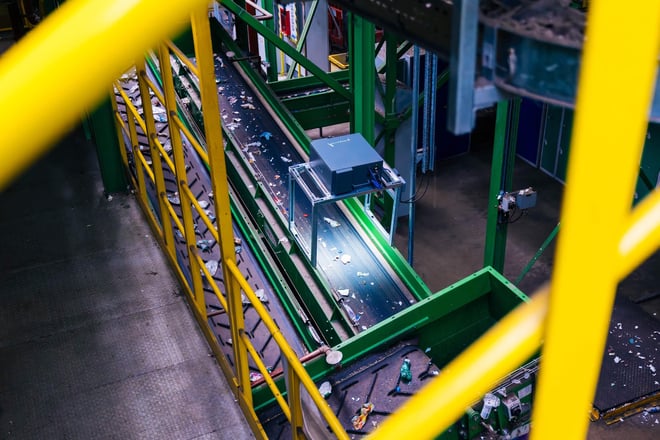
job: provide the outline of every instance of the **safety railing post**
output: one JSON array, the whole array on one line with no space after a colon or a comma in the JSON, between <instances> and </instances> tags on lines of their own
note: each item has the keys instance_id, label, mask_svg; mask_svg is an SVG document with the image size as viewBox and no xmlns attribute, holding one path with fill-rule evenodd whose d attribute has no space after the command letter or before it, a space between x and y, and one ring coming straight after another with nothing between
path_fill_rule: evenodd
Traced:
<instances>
[{"instance_id":1,"label":"safety railing post","mask_svg":"<svg viewBox=\"0 0 660 440\"><path fill-rule=\"evenodd\" d=\"M142 162L140 159L140 154L138 138L137 139L136 121L133 115L129 112L127 112L127 124L129 132L129 136L135 171L138 186L137 191L140 197L144 200L147 196L144 174L145 170Z\"/></svg>"},{"instance_id":2,"label":"safety railing post","mask_svg":"<svg viewBox=\"0 0 660 440\"><path fill-rule=\"evenodd\" d=\"M590 2L571 142L571 152L561 216L562 229L558 239L543 353L533 415L532 439L586 438L588 415L595 393L617 285L620 280L620 242L627 222L631 215L631 206L646 132L660 49L660 0L646 1L643 8L623 8L615 2ZM611 23L616 23L616 32L612 31ZM561 412L561 423L557 419L557 412Z\"/></svg>"},{"instance_id":3,"label":"safety railing post","mask_svg":"<svg viewBox=\"0 0 660 440\"><path fill-rule=\"evenodd\" d=\"M181 135L180 131L173 120L178 117L176 97L171 66L169 50L164 42L159 48L159 62L166 107L171 146L172 146L177 184L184 231L181 231L184 236L189 257L190 268L191 288L193 295L193 300L198 313L204 316L206 311L200 265L196 257L197 249L196 238L192 213L192 203L184 188L187 188L187 175Z\"/></svg>"},{"instance_id":4,"label":"safety railing post","mask_svg":"<svg viewBox=\"0 0 660 440\"><path fill-rule=\"evenodd\" d=\"M303 417L301 394L301 385L300 380L294 369L288 364L288 361L284 360L287 364L287 398L291 416L290 420L292 436L292 440L303 440L306 438L304 434Z\"/></svg>"},{"instance_id":5,"label":"safety railing post","mask_svg":"<svg viewBox=\"0 0 660 440\"><path fill-rule=\"evenodd\" d=\"M173 258L175 255L175 246L172 220L166 205L167 201L166 196L166 191L161 154L154 143L157 138L157 131L155 126L154 113L151 100L151 95L149 86L146 81L146 69L144 57L139 57L135 65L137 78L141 97L143 105L143 114L152 163L152 169L154 174L155 186L158 197L158 207L161 221L160 228L161 235L164 241L167 251ZM165 106L165 102L159 104Z\"/></svg>"},{"instance_id":6,"label":"safety railing post","mask_svg":"<svg viewBox=\"0 0 660 440\"><path fill-rule=\"evenodd\" d=\"M192 30L197 66L207 150L213 191L222 267L225 285L232 336L238 388L246 404L252 407L252 396L247 351L240 336L244 329L244 321L241 289L236 279L227 268L227 261L235 261L235 250L224 149L219 104L216 90L214 60L207 9L198 7L192 14Z\"/></svg>"}]
</instances>

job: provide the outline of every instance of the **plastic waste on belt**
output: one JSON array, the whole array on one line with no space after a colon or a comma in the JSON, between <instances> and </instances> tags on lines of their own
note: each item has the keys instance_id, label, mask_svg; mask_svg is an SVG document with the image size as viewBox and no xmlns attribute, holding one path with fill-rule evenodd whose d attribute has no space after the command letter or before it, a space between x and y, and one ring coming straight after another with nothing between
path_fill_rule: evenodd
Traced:
<instances>
[{"instance_id":1,"label":"plastic waste on belt","mask_svg":"<svg viewBox=\"0 0 660 440\"><path fill-rule=\"evenodd\" d=\"M374 403L368 402L362 405L358 410L355 416L351 419L354 429L359 430L363 428L366 422L367 418L374 408Z\"/></svg>"},{"instance_id":2,"label":"plastic waste on belt","mask_svg":"<svg viewBox=\"0 0 660 440\"><path fill-rule=\"evenodd\" d=\"M409 358L404 358L403 362L400 369L400 377L401 381L405 383L409 383L412 379L411 364L411 362Z\"/></svg>"}]
</instances>

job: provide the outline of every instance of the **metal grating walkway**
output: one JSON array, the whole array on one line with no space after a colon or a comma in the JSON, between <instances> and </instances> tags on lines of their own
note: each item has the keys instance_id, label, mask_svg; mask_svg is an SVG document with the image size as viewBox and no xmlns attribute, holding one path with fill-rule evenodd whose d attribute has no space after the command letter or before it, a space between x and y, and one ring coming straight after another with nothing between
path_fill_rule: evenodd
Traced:
<instances>
[{"instance_id":1,"label":"metal grating walkway","mask_svg":"<svg viewBox=\"0 0 660 440\"><path fill-rule=\"evenodd\" d=\"M71 439L144 439L161 438L196 439L254 438L227 384L193 318L180 289L132 196L118 195L111 200L104 198L94 148L76 131L0 196L0 423L0 439L62 438Z\"/></svg>"}]
</instances>

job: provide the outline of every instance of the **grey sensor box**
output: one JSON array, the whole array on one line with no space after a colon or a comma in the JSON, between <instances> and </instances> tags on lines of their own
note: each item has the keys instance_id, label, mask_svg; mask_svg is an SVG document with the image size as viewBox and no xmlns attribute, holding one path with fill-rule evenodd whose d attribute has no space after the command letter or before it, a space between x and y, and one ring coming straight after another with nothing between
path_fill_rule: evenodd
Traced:
<instances>
[{"instance_id":1,"label":"grey sensor box","mask_svg":"<svg viewBox=\"0 0 660 440\"><path fill-rule=\"evenodd\" d=\"M370 183L370 170L383 167L383 159L360 134L350 134L331 138L318 139L311 142L310 165L331 194L338 195L347 193Z\"/></svg>"}]
</instances>

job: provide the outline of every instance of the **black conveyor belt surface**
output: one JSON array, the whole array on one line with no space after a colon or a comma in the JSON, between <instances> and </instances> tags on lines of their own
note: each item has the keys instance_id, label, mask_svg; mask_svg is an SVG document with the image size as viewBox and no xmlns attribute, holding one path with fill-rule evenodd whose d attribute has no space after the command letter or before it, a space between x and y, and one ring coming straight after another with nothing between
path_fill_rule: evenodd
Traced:
<instances>
[{"instance_id":1,"label":"black conveyor belt surface","mask_svg":"<svg viewBox=\"0 0 660 440\"><path fill-rule=\"evenodd\" d=\"M599 382L594 402L594 406L602 412L630 403L640 398L654 394L660 393L660 379L656 370L660 367L658 360L660 345L660 323L657 319L646 313L637 305L618 294L613 310L609 332L602 364Z\"/></svg>"},{"instance_id":2,"label":"black conveyor belt surface","mask_svg":"<svg viewBox=\"0 0 660 440\"><path fill-rule=\"evenodd\" d=\"M320 223L318 233L318 268L324 275L333 290L349 290L349 294L342 301L351 311L343 310L354 323L357 331L363 330L407 307L415 299L405 289L400 282L396 282L338 206L333 204L321 206L320 213ZM254 174L264 185L286 223L288 219L289 196L288 192L289 166L305 161L254 92L238 72L234 64L224 56L216 56L216 72L223 123L244 161L249 164ZM295 201L296 225L298 230L309 237L311 215L310 204L297 194ZM350 255L350 263L343 263L340 257ZM338 222L339 226L331 227L330 220Z\"/></svg>"},{"instance_id":3,"label":"black conveyor belt surface","mask_svg":"<svg viewBox=\"0 0 660 440\"><path fill-rule=\"evenodd\" d=\"M238 226L234 223L233 234L242 244L236 246L236 263L247 281L255 291L263 290L264 304L293 349L300 355L306 352L305 346L290 322L289 318L251 249L243 244L245 239ZM184 139L184 156L188 186L200 203L208 203L207 214L214 217L215 209L209 173L190 144ZM276 343L270 335L263 322L252 307L244 305L245 326L248 336L253 342L263 357L264 362L273 369L281 367L281 355ZM209 284L203 281L209 325L213 330L222 349L231 364L233 360L229 319ZM205 262L220 261L220 250L211 233L200 218L200 214L193 210L193 217L199 254ZM177 185L174 175L165 164L163 170L167 195L180 221L183 221ZM184 275L190 284L190 263L185 239L175 226L174 231L177 260ZM124 90L137 108L141 110L142 104L134 75L129 75L122 81ZM168 126L168 122L163 118L163 122L157 122L158 137L172 160ZM148 165L153 167L147 139L141 128L137 126L139 148L145 156ZM145 173L147 192L153 206L158 204L155 188ZM121 98L116 94L118 109L123 119L127 122L126 107ZM223 274L221 268L213 274L213 278L224 293ZM130 147L127 152L132 174L136 174L135 161ZM154 101L152 105L158 116L164 108L161 104ZM259 376L256 366L251 359L250 366L256 380ZM125 146L131 146L130 140L124 135ZM156 79L152 77L152 82L157 83Z\"/></svg>"}]
</instances>

